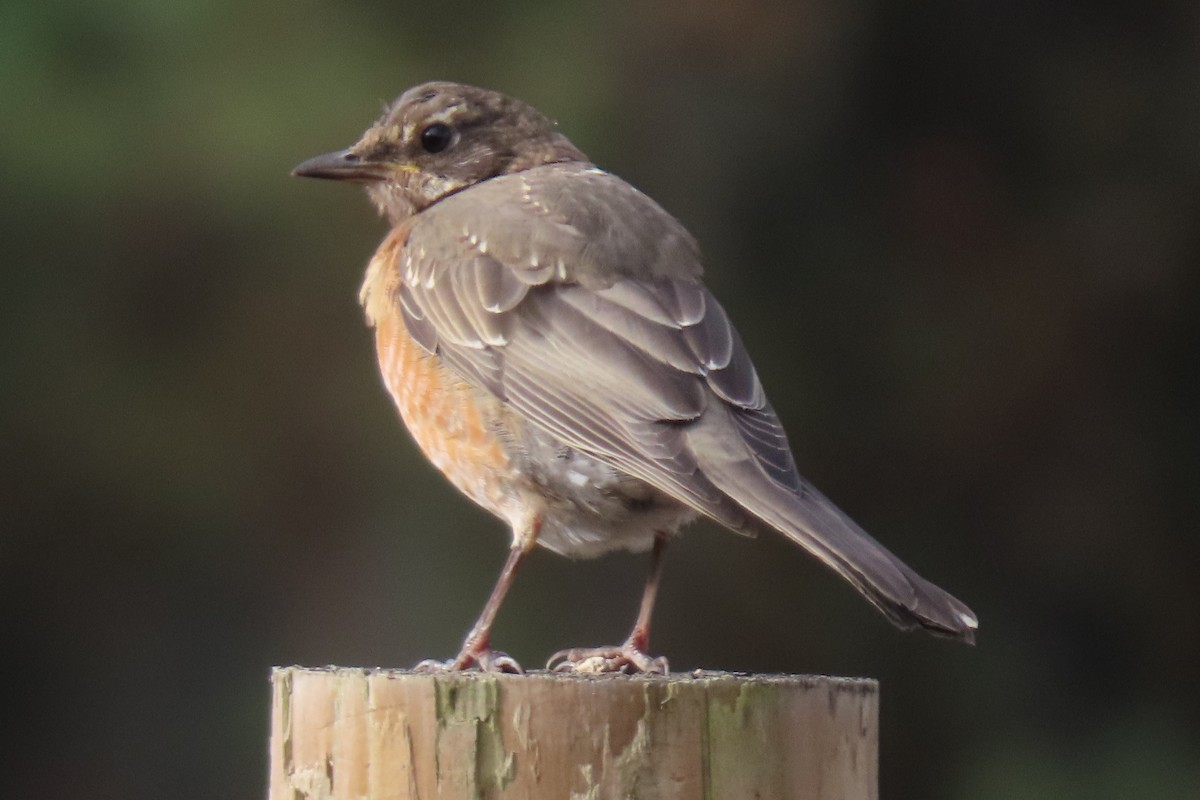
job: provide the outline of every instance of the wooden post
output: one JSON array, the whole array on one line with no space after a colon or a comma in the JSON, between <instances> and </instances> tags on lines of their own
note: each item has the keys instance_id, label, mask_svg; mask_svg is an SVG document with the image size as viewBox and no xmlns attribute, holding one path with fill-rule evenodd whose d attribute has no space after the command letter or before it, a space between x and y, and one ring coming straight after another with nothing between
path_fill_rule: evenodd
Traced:
<instances>
[{"instance_id":1,"label":"wooden post","mask_svg":"<svg viewBox=\"0 0 1200 800\"><path fill-rule=\"evenodd\" d=\"M451 673L439 674L341 668L314 669L292 667L274 669L271 741L270 800L459 800L487 798L542 800L794 800L876 800L878 685L872 680L823 677L743 675L701 672L658 676Z\"/></svg>"}]
</instances>

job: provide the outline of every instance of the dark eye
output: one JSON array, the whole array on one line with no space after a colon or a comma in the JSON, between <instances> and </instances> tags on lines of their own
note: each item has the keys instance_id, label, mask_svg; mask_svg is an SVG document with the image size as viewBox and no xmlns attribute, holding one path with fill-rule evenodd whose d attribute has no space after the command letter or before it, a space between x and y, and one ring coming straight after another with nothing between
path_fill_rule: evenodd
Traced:
<instances>
[{"instance_id":1,"label":"dark eye","mask_svg":"<svg viewBox=\"0 0 1200 800\"><path fill-rule=\"evenodd\" d=\"M448 125L441 123L434 123L425 128L421 133L420 137L422 146L428 153L438 153L443 151L453 142L454 132Z\"/></svg>"}]
</instances>

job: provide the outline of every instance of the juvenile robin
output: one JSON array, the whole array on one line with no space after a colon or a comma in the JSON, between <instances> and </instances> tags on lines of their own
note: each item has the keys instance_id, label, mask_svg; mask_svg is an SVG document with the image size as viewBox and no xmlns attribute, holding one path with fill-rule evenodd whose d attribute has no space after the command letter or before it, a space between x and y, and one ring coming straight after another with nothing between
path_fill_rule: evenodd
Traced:
<instances>
[{"instance_id":1,"label":"juvenile robin","mask_svg":"<svg viewBox=\"0 0 1200 800\"><path fill-rule=\"evenodd\" d=\"M571 558L588 558L619 550L654 554L634 630L621 646L561 651L550 660L552 668L597 671L666 671L665 661L647 655L649 628L666 542L699 515L737 531L775 530L798 544L853 585L894 623L972 642L978 620L963 603L914 573L797 473L786 436L735 328L704 284L697 243L677 220L633 186L593 165L547 118L527 104L492 91L448 82L431 82L410 89L350 148L304 161L294 174L360 183L392 227L367 268L359 299L374 330L382 378L417 445L459 490L512 527L512 545L499 579L456 659L436 666L451 669L520 670L513 660L491 648L491 627L520 563L536 544Z\"/></svg>"}]
</instances>

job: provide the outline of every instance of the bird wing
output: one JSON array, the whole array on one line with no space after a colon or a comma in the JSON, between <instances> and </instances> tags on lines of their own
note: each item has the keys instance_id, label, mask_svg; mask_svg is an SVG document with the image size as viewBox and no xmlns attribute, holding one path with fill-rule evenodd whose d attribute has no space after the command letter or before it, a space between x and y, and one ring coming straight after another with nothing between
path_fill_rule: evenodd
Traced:
<instances>
[{"instance_id":1,"label":"bird wing","mask_svg":"<svg viewBox=\"0 0 1200 800\"><path fill-rule=\"evenodd\" d=\"M756 519L784 533L849 580L897 624L970 639L976 622L968 607L915 574L798 475L783 428L767 400L745 348L723 309L700 282L700 259L694 242L680 224L650 199L616 177L583 165L553 165L491 179L441 201L415 217L403 250L398 302L412 338L469 382L494 394L534 425L568 445L613 465L737 531Z\"/></svg>"}]
</instances>

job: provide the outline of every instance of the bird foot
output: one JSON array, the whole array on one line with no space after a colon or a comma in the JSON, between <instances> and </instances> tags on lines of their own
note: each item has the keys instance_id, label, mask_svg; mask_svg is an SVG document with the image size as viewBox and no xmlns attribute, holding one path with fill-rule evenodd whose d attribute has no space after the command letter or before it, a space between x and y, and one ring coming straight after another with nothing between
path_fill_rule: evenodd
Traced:
<instances>
[{"instance_id":1,"label":"bird foot","mask_svg":"<svg viewBox=\"0 0 1200 800\"><path fill-rule=\"evenodd\" d=\"M639 648L629 643L622 646L617 646L590 648L577 648L560 651L551 656L547 664L547 669L561 673L594 674L619 672L627 674L639 673L667 675L669 671L668 661L662 657L652 658Z\"/></svg>"},{"instance_id":2,"label":"bird foot","mask_svg":"<svg viewBox=\"0 0 1200 800\"><path fill-rule=\"evenodd\" d=\"M477 650L464 649L456 658L444 662L430 659L423 660L413 668L413 672L436 673L457 672L471 670L499 673L524 674L524 670L520 666L513 658L502 652L485 648Z\"/></svg>"}]
</instances>

